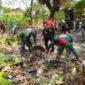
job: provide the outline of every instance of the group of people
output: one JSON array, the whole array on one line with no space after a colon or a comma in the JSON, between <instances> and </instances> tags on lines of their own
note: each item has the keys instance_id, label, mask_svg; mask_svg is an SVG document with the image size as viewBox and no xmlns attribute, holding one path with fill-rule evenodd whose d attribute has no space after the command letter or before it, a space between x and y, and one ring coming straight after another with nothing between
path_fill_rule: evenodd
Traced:
<instances>
[{"instance_id":1,"label":"group of people","mask_svg":"<svg viewBox=\"0 0 85 85\"><path fill-rule=\"evenodd\" d=\"M63 51L65 48L67 53L66 56L68 58L71 52L74 54L75 58L79 61L81 61L80 57L76 51L73 47L73 38L70 34L69 36L70 30L67 23L63 20L60 21L62 22L59 22L57 27L55 27L54 22L52 20L48 19L49 20L45 20L43 23L44 30L43 28L42 32L43 40L45 46L46 54L47 56L49 52L54 52L54 48L55 44L57 47L58 45L57 54L56 58L61 56L63 52ZM32 47L35 42L36 45L37 41L37 32L36 30L31 28L26 28L28 29L25 29L19 33L20 41L21 49L21 53L22 55L25 54L26 51L25 46L27 46L29 50L30 53L32 51ZM14 36L16 33L17 25L14 25L12 21L10 21L10 26L12 30ZM4 20L3 22L0 26L3 31L3 35L6 30L7 26ZM82 32L82 36L83 34L83 33L85 30L85 26L84 22L81 26ZM49 43L50 41L50 45Z\"/></svg>"},{"instance_id":2,"label":"group of people","mask_svg":"<svg viewBox=\"0 0 85 85\"><path fill-rule=\"evenodd\" d=\"M42 32L44 44L45 46L46 53L48 56L48 52L53 52L54 50L54 45L58 46L57 52L58 50L56 58L59 56L59 58L62 54L64 49L66 49L67 52L66 57L69 57L69 54L72 52L74 54L76 61L77 59L80 63L81 62L81 58L80 57L76 51L73 47L73 39L71 35L67 34L66 33L66 32L61 29L61 30L57 32L56 27L55 29L54 22L51 20L46 20L43 22L43 26L44 28ZM35 29L28 29L30 28L23 30L20 34L21 48L21 53L23 54L25 51L25 46L26 44L29 49L29 51L32 51L32 47L33 43L37 43L36 42L37 33ZM49 43L50 40L50 45Z\"/></svg>"},{"instance_id":3,"label":"group of people","mask_svg":"<svg viewBox=\"0 0 85 85\"><path fill-rule=\"evenodd\" d=\"M71 52L74 54L75 58L79 61L81 61L81 60L78 54L73 47L73 40L72 36L66 33L68 30L64 30L64 28L61 24L60 27L61 25L61 30L57 33L55 32L55 28L52 22L53 21L49 21L49 20L45 22L43 26L44 26L44 40L47 53L51 50L49 49L52 48L51 52L55 51L54 50L54 45L58 46L58 50L56 58L59 56L60 57L62 55L64 48L66 49L67 53L66 57L68 58ZM51 42L48 46L48 42L46 41L50 40ZM65 23L64 21L63 23Z\"/></svg>"},{"instance_id":4,"label":"group of people","mask_svg":"<svg viewBox=\"0 0 85 85\"><path fill-rule=\"evenodd\" d=\"M77 18L76 21L75 19L73 23L74 31L79 32L80 30L82 37L83 40L81 41L85 41L85 18Z\"/></svg>"},{"instance_id":5,"label":"group of people","mask_svg":"<svg viewBox=\"0 0 85 85\"><path fill-rule=\"evenodd\" d=\"M10 20L9 24L9 28L11 28L12 33L14 34L12 35L16 35L17 25L12 22L14 21ZM2 21L0 25L1 31L2 29L2 33L3 35L6 31L8 27L5 21ZM9 30L10 30L10 29L9 29Z\"/></svg>"}]
</instances>

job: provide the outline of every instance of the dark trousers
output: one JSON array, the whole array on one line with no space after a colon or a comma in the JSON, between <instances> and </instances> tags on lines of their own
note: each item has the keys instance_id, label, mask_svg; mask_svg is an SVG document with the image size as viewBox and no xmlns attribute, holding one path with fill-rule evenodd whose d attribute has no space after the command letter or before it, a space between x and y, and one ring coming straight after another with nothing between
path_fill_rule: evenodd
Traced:
<instances>
[{"instance_id":1,"label":"dark trousers","mask_svg":"<svg viewBox=\"0 0 85 85\"><path fill-rule=\"evenodd\" d=\"M2 31L3 35L4 34L6 30L5 28L2 28L3 33Z\"/></svg>"},{"instance_id":2,"label":"dark trousers","mask_svg":"<svg viewBox=\"0 0 85 85\"><path fill-rule=\"evenodd\" d=\"M32 49L31 50L32 46L32 42L31 44L30 39L26 40L25 41L22 37L21 40L21 54L24 54L26 50L25 51L25 47L26 45L29 49L30 52Z\"/></svg>"},{"instance_id":3,"label":"dark trousers","mask_svg":"<svg viewBox=\"0 0 85 85\"><path fill-rule=\"evenodd\" d=\"M13 31L13 35L17 34L16 33L16 31Z\"/></svg>"},{"instance_id":4,"label":"dark trousers","mask_svg":"<svg viewBox=\"0 0 85 85\"><path fill-rule=\"evenodd\" d=\"M36 33L33 35L34 43L36 43L37 34Z\"/></svg>"},{"instance_id":5,"label":"dark trousers","mask_svg":"<svg viewBox=\"0 0 85 85\"><path fill-rule=\"evenodd\" d=\"M44 37L45 49L48 50L48 42L51 41L51 43L54 37L51 37L47 38L49 37ZM54 44L51 49L51 51L54 51Z\"/></svg>"},{"instance_id":6,"label":"dark trousers","mask_svg":"<svg viewBox=\"0 0 85 85\"><path fill-rule=\"evenodd\" d=\"M73 47L72 43L69 42L67 45L68 46L59 46L57 56L59 56L59 58L62 54L65 48L66 50L66 60L71 56L69 56L71 53L71 51L76 59L78 58L78 54L77 53Z\"/></svg>"},{"instance_id":7,"label":"dark trousers","mask_svg":"<svg viewBox=\"0 0 85 85\"><path fill-rule=\"evenodd\" d=\"M66 32L70 33L70 29L68 28L63 27L62 30L63 33L66 34Z\"/></svg>"}]
</instances>

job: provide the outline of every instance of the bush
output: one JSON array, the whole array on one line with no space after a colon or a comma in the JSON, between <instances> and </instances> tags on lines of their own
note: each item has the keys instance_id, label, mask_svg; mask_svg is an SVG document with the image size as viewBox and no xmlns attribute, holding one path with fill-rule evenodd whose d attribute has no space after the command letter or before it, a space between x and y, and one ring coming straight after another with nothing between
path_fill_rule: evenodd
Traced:
<instances>
[{"instance_id":1,"label":"bush","mask_svg":"<svg viewBox=\"0 0 85 85\"><path fill-rule=\"evenodd\" d=\"M17 39L16 39L12 37L6 37L4 43L7 45L13 45L14 43L17 44Z\"/></svg>"}]
</instances>

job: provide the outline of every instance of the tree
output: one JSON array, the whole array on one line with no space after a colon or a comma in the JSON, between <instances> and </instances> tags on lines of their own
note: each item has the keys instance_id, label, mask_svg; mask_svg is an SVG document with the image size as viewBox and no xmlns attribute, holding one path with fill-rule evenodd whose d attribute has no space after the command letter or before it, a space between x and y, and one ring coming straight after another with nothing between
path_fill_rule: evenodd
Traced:
<instances>
[{"instance_id":1,"label":"tree","mask_svg":"<svg viewBox=\"0 0 85 85\"><path fill-rule=\"evenodd\" d=\"M38 2L42 4L47 6L50 11L50 16L48 17L53 19L56 11L59 11L62 6L62 8L68 6L71 6L67 4L73 4L69 2L73 2L73 0L38 0Z\"/></svg>"},{"instance_id":2,"label":"tree","mask_svg":"<svg viewBox=\"0 0 85 85\"><path fill-rule=\"evenodd\" d=\"M77 15L80 17L81 17L83 12L84 12L85 6L85 0L80 0L82 1L77 2L75 6L75 10Z\"/></svg>"},{"instance_id":3,"label":"tree","mask_svg":"<svg viewBox=\"0 0 85 85\"><path fill-rule=\"evenodd\" d=\"M46 7L42 6L40 3L34 2L32 6L32 19L34 22L34 24L42 23L40 22L42 21L46 18L48 17L49 11ZM29 19L31 22L31 16L30 18L31 14L31 6L30 6L26 9L25 13L25 17Z\"/></svg>"},{"instance_id":4,"label":"tree","mask_svg":"<svg viewBox=\"0 0 85 85\"><path fill-rule=\"evenodd\" d=\"M31 19L31 24L33 24L32 13L33 4L33 0L31 0L31 17L30 15Z\"/></svg>"},{"instance_id":5,"label":"tree","mask_svg":"<svg viewBox=\"0 0 85 85\"><path fill-rule=\"evenodd\" d=\"M44 5L45 4L48 8L50 10L50 14L49 18L52 18L53 20L55 12L59 10L60 4L60 0L52 0L54 1L50 0L38 0L40 3Z\"/></svg>"},{"instance_id":6,"label":"tree","mask_svg":"<svg viewBox=\"0 0 85 85\"><path fill-rule=\"evenodd\" d=\"M32 8L33 4L33 0L31 0L30 7L31 5L30 10L27 8L29 7L28 4L29 0L21 0L22 3L26 6L27 10L28 10L29 10L30 14L29 17L30 15L31 21L31 25L33 22L32 16L32 12L33 6ZM26 13L27 16L29 13ZM29 11L25 11L27 12Z\"/></svg>"},{"instance_id":7,"label":"tree","mask_svg":"<svg viewBox=\"0 0 85 85\"><path fill-rule=\"evenodd\" d=\"M1 0L0 1L0 9L1 7Z\"/></svg>"},{"instance_id":8,"label":"tree","mask_svg":"<svg viewBox=\"0 0 85 85\"><path fill-rule=\"evenodd\" d=\"M1 11L1 0L0 1L0 13Z\"/></svg>"}]
</instances>

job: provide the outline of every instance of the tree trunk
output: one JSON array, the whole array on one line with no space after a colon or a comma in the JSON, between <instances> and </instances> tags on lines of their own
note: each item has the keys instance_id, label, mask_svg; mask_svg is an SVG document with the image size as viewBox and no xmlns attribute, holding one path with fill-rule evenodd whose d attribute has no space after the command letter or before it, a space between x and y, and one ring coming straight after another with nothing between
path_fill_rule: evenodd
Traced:
<instances>
[{"instance_id":1,"label":"tree trunk","mask_svg":"<svg viewBox=\"0 0 85 85\"><path fill-rule=\"evenodd\" d=\"M1 10L1 6L2 8L1 4L2 6L1 0L0 1L0 12Z\"/></svg>"},{"instance_id":2,"label":"tree trunk","mask_svg":"<svg viewBox=\"0 0 85 85\"><path fill-rule=\"evenodd\" d=\"M53 9L51 11L50 9L50 14L49 19L50 19L54 20L54 16L56 11L57 10Z\"/></svg>"},{"instance_id":3,"label":"tree trunk","mask_svg":"<svg viewBox=\"0 0 85 85\"><path fill-rule=\"evenodd\" d=\"M53 0L53 7L51 4L50 0L46 0L46 5L50 11L50 16L49 17L50 19L54 19L55 12L59 10L59 8L60 0Z\"/></svg>"},{"instance_id":4,"label":"tree trunk","mask_svg":"<svg viewBox=\"0 0 85 85\"><path fill-rule=\"evenodd\" d=\"M30 17L31 19L31 25L33 25L33 20L32 13L33 1L34 0L31 0L31 13Z\"/></svg>"}]
</instances>

